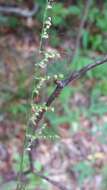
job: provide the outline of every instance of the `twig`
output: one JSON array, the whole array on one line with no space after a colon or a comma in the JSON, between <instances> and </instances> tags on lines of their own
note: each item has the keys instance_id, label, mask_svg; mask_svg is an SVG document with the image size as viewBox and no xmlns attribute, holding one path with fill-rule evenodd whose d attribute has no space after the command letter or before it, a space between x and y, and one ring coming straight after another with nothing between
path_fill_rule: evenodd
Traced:
<instances>
[{"instance_id":1,"label":"twig","mask_svg":"<svg viewBox=\"0 0 107 190\"><path fill-rule=\"evenodd\" d=\"M107 63L107 56L106 56L102 59L104 60L99 60L92 64L89 64L85 66L81 69L78 71L73 72L68 78L68 79L62 81L63 85L65 86L72 82L72 81L76 80L81 77L85 75L89 70L91 70L96 67L105 63Z\"/></svg>"},{"instance_id":2,"label":"twig","mask_svg":"<svg viewBox=\"0 0 107 190\"><path fill-rule=\"evenodd\" d=\"M55 89L52 93L48 98L46 102L46 106L48 106L49 107L54 100L58 97L61 92L63 88L73 81L83 76L90 70L96 67L105 63L107 63L107 56L105 56L103 60L99 60L92 64L89 64L85 66L81 69L78 71L76 71L72 73L71 74L68 78L64 80L58 81L57 85ZM35 130L37 129L39 121L41 120L44 115L45 112L47 112L43 109L38 116L36 122Z\"/></svg>"},{"instance_id":3,"label":"twig","mask_svg":"<svg viewBox=\"0 0 107 190\"><path fill-rule=\"evenodd\" d=\"M7 6L9 5L6 6L0 5L0 13L5 14L13 14L17 16L25 17L29 18L27 17L32 17L33 16L37 13L38 9L38 5L36 4L34 4L34 6L32 10L24 9L18 7L12 6Z\"/></svg>"},{"instance_id":4,"label":"twig","mask_svg":"<svg viewBox=\"0 0 107 190\"><path fill-rule=\"evenodd\" d=\"M68 188L63 185L62 184L51 179L46 176L45 176L40 173L36 173L34 174L40 177L53 185L57 187L61 190L68 190Z\"/></svg>"},{"instance_id":5,"label":"twig","mask_svg":"<svg viewBox=\"0 0 107 190\"><path fill-rule=\"evenodd\" d=\"M92 1L93 0L87 0L86 3L85 7L84 8L83 18L81 20L80 25L78 29L79 32L78 32L75 44L76 44L75 47L72 59L72 63L74 61L76 56L77 56L80 45L81 35L82 37L82 31L86 22L89 11Z\"/></svg>"},{"instance_id":6,"label":"twig","mask_svg":"<svg viewBox=\"0 0 107 190\"><path fill-rule=\"evenodd\" d=\"M29 161L30 165L30 169L33 173L34 169L32 156L32 148L29 152L28 150Z\"/></svg>"}]
</instances>

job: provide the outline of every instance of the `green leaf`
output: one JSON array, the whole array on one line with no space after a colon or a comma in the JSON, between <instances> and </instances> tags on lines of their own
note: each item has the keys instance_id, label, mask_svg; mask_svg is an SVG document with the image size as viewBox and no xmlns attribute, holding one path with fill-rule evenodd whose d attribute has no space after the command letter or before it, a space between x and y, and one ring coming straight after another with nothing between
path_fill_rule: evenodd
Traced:
<instances>
[{"instance_id":1,"label":"green leaf","mask_svg":"<svg viewBox=\"0 0 107 190\"><path fill-rule=\"evenodd\" d=\"M87 161L82 161L78 163L74 166L74 171L79 173L78 181L80 185L82 185L84 180L88 177L92 177L94 173L94 170L91 166Z\"/></svg>"},{"instance_id":2,"label":"green leaf","mask_svg":"<svg viewBox=\"0 0 107 190\"><path fill-rule=\"evenodd\" d=\"M36 170L36 171L40 172L42 168L42 164L38 161L36 161L35 163L34 161L34 166Z\"/></svg>"},{"instance_id":3,"label":"green leaf","mask_svg":"<svg viewBox=\"0 0 107 190\"><path fill-rule=\"evenodd\" d=\"M80 8L77 6L73 5L69 7L68 8L68 13L71 14L76 15L80 15Z\"/></svg>"},{"instance_id":4,"label":"green leaf","mask_svg":"<svg viewBox=\"0 0 107 190\"><path fill-rule=\"evenodd\" d=\"M60 97L60 99L62 103L62 104L66 104L68 102L69 98L73 92L73 89L70 87L65 87L61 93L59 99Z\"/></svg>"}]
</instances>

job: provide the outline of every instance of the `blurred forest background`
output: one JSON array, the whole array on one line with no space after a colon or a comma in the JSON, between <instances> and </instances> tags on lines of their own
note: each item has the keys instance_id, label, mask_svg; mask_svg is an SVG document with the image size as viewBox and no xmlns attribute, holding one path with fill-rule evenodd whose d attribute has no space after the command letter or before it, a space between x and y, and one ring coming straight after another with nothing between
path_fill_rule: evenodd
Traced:
<instances>
[{"instance_id":1,"label":"blurred forest background","mask_svg":"<svg viewBox=\"0 0 107 190\"><path fill-rule=\"evenodd\" d=\"M90 71L83 77L64 88L58 99L54 101L55 112L51 112L46 113L46 120L48 127L45 135L52 135L58 134L60 138L52 140L48 139L41 139L35 151L33 149L33 157L35 170L63 184L71 190L107 190L107 63ZM39 59L38 51L43 20L44 9L46 4L46 0L34 0L30 1L20 0L0 0L0 5L17 6L22 9L27 9L32 10L35 3L37 6L37 12L31 17L24 17L20 15L0 13L0 100L0 178L1 190L15 190L16 186L16 182L13 177L19 170L20 157L22 150L24 137L30 108L31 92L33 83L34 65ZM48 74L64 73L64 78L74 70L82 68L86 64L92 63L107 54L107 0L93 0L56 0L50 13L52 17L52 26L50 30L49 38L44 46L55 50L62 55L58 59L51 62L48 68ZM30 173L25 179L28 190L58 190L58 188L36 176ZM52 84L47 87L47 92L49 95L55 86ZM28 157L25 156L24 168L28 168Z\"/></svg>"}]
</instances>

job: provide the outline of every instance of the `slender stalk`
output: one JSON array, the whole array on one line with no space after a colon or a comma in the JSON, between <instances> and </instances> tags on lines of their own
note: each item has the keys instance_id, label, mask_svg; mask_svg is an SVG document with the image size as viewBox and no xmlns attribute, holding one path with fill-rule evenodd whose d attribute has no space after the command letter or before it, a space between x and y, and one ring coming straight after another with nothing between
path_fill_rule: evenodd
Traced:
<instances>
[{"instance_id":1,"label":"slender stalk","mask_svg":"<svg viewBox=\"0 0 107 190\"><path fill-rule=\"evenodd\" d=\"M25 137L23 145L22 153L20 161L20 165L19 174L17 178L17 182L18 180L17 185L17 186L16 190L22 190L24 187L24 185L21 179L23 173L23 169L24 157L25 149L26 139L26 135L25 133Z\"/></svg>"},{"instance_id":2,"label":"slender stalk","mask_svg":"<svg viewBox=\"0 0 107 190\"><path fill-rule=\"evenodd\" d=\"M85 23L86 23L89 11L92 4L92 0L87 0L85 5L84 8L84 9L81 21L80 22L79 28L78 29L78 33L76 39L74 52L72 58L72 63L74 63L74 68L75 66L75 62L78 57L80 45L81 35L82 37L82 32L84 28Z\"/></svg>"},{"instance_id":3,"label":"slender stalk","mask_svg":"<svg viewBox=\"0 0 107 190\"><path fill-rule=\"evenodd\" d=\"M43 18L43 23L41 35L40 44L39 50L40 54L42 50L43 39L43 35L45 26L45 22L47 14L47 10L49 10L47 8L48 4L48 0L46 0L46 5Z\"/></svg>"},{"instance_id":4,"label":"slender stalk","mask_svg":"<svg viewBox=\"0 0 107 190\"><path fill-rule=\"evenodd\" d=\"M17 190L22 190L22 189L24 190L25 189L24 185L25 186L22 181L21 179L23 172L23 167L24 159L25 149L26 151L28 147L29 149L28 153L29 159L30 169L32 173L33 171L33 167L32 152L32 141L31 141L29 146L29 139L27 139L27 135L29 134L29 131L30 129L32 134L33 130L33 126L30 121L28 121L27 128L26 127L25 137L24 141L23 150L20 162L20 170L18 178ZM48 4L48 0L47 0L46 4L45 13L44 11L43 25L42 30L40 43L40 47L39 51L40 53L42 49L43 37L44 30L46 17L47 15ZM34 93L32 90L31 101L33 105L34 97ZM34 75L36 75L35 73ZM27 142L28 140L28 144ZM35 142L37 142L36 140Z\"/></svg>"}]
</instances>

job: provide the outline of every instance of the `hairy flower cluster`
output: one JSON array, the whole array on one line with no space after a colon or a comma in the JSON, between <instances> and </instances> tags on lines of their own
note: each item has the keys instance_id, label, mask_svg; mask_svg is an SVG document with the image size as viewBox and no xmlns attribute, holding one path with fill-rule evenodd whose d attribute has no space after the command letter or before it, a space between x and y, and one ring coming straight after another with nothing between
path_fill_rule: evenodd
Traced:
<instances>
[{"instance_id":1,"label":"hairy flower cluster","mask_svg":"<svg viewBox=\"0 0 107 190\"><path fill-rule=\"evenodd\" d=\"M47 127L47 125L48 124L44 123L41 128L40 128L36 131L37 132L32 135L33 134L27 134L26 136L28 140L28 142L27 146L26 151L31 151L31 146L36 139L43 139L54 140L59 139L59 136L57 134L51 135L47 135L46 136L45 131Z\"/></svg>"},{"instance_id":2,"label":"hairy flower cluster","mask_svg":"<svg viewBox=\"0 0 107 190\"><path fill-rule=\"evenodd\" d=\"M47 67L47 63L48 64L50 59L59 58L60 58L60 54L54 49L50 48L48 48L44 51L46 52L42 52L44 53L44 58L39 62L38 66L43 69Z\"/></svg>"},{"instance_id":3,"label":"hairy flower cluster","mask_svg":"<svg viewBox=\"0 0 107 190\"><path fill-rule=\"evenodd\" d=\"M43 57L42 60L35 64L35 70L34 79L36 84L33 89L32 92L32 98L31 109L31 113L30 122L35 126L36 126L38 119L41 113L41 112L45 111L54 111L54 108L50 106L51 107L46 106L46 102L42 103L40 103L40 101L38 101L35 103L34 99L36 95L36 97L40 97L41 90L45 85L48 80L59 80L63 79L63 75L61 74L56 74L53 76L45 75L47 76L41 75L43 76L36 76L38 71L38 75L40 75L40 74L42 70L44 74L44 69L46 72L47 66L50 62L51 59L60 58L60 55L57 50L53 49L54 48L47 47L47 48L43 50L42 46L43 46L42 42L43 38L46 41L49 36L48 31L49 33L49 30L52 25L52 19L49 15L48 17L48 10L51 9L52 9L53 4L53 0L47 0L47 3L44 15L43 26L41 35L40 48L39 52L42 53ZM36 134L28 134L26 135L29 143L28 148L29 149L31 144L32 144L34 140L40 137L42 137L42 133L44 129L45 131L46 126L45 122L42 127L39 128L41 129L37 129Z\"/></svg>"},{"instance_id":4,"label":"hairy flower cluster","mask_svg":"<svg viewBox=\"0 0 107 190\"><path fill-rule=\"evenodd\" d=\"M48 31L52 24L51 23L51 17L47 17L49 18L45 21L45 26L43 30L42 38L48 39L47 38L49 37L48 32Z\"/></svg>"},{"instance_id":5,"label":"hairy flower cluster","mask_svg":"<svg viewBox=\"0 0 107 190\"><path fill-rule=\"evenodd\" d=\"M42 45L43 39L46 40L50 37L49 36L48 32L52 24L52 19L49 15L48 17L48 10L51 9L52 9L53 4L53 0L47 0L47 4L45 9L43 21L43 26L41 35L40 48L40 53L42 48L43 43Z\"/></svg>"},{"instance_id":6,"label":"hairy flower cluster","mask_svg":"<svg viewBox=\"0 0 107 190\"><path fill-rule=\"evenodd\" d=\"M43 110L45 111L49 111L54 112L54 107L49 106L51 107L49 107L44 104L46 103L42 104L32 104L31 107L32 113L31 120L34 125L36 125L36 121L38 117Z\"/></svg>"}]
</instances>

